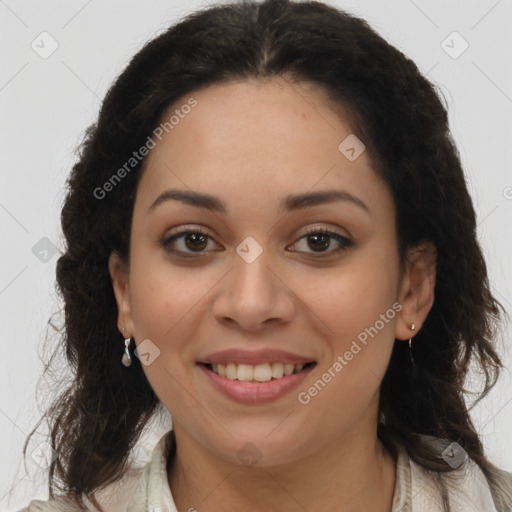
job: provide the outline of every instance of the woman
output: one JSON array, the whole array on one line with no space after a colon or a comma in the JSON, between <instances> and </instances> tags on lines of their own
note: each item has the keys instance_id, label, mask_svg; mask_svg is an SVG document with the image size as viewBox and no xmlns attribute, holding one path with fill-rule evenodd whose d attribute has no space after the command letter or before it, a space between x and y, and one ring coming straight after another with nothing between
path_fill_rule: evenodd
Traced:
<instances>
[{"instance_id":1,"label":"woman","mask_svg":"<svg viewBox=\"0 0 512 512\"><path fill-rule=\"evenodd\" d=\"M471 364L477 364L486 378L483 395L494 385L502 365L492 343L502 308L490 292L485 263L476 237L475 214L448 125L447 114L434 89L410 60L375 33L363 20L322 4L272 0L212 7L190 16L142 48L107 94L97 123L90 128L71 176L61 219L68 250L58 261L57 278L65 302L67 354L77 379L48 413L57 457L50 468L50 501L32 502L26 510L84 510L87 503L103 509L94 494L126 475L128 456L148 421L160 407L170 412L174 427L161 439L125 506L130 511L307 510L438 511L512 511L512 477L489 462L465 406L463 382Z\"/></svg>"}]
</instances>

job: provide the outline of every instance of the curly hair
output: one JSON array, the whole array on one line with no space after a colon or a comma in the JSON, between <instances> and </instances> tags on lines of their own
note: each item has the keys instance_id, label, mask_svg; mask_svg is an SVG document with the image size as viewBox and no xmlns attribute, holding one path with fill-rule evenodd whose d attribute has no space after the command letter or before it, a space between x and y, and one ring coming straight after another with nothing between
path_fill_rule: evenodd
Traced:
<instances>
[{"instance_id":1,"label":"curly hair","mask_svg":"<svg viewBox=\"0 0 512 512\"><path fill-rule=\"evenodd\" d=\"M392 437L402 440L411 458L428 470L449 472L451 468L427 441L428 436L456 441L481 468L493 489L499 489L499 475L486 457L466 404L465 379L474 361L485 378L480 398L486 395L497 380L502 364L494 346L503 307L490 292L485 262L477 239L475 213L466 185L459 155L449 130L447 111L434 87L411 60L376 33L363 19L316 1L294 3L283 0L267 0L263 2L243 2L209 7L192 13L144 46L117 78L104 99L97 121L88 128L69 178L61 219L66 247L56 266L57 285L64 302L64 328L59 341L73 372L73 383L53 401L43 417L50 423L51 444L60 456L49 466L49 496L64 492L82 505L85 496L101 509L93 493L123 477L130 453L160 403L136 358L128 369L121 365L122 339L117 329L117 308L108 267L108 258L114 250L129 264L129 243L134 200L144 163L143 159L102 199L95 192L143 145L170 106L201 88L231 80L280 77L292 82L306 81L319 86L350 118L354 132L366 145L376 171L389 188L395 204L400 262L404 263L407 249L425 240L433 243L437 251L435 302L414 344L415 366L409 363L408 346L396 342L381 389L379 438L393 451Z\"/></svg>"}]
</instances>

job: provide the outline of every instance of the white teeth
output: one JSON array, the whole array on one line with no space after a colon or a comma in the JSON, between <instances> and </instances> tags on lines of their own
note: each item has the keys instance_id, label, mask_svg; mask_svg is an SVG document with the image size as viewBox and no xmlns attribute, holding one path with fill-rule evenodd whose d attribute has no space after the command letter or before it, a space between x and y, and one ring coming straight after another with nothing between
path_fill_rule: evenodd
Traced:
<instances>
[{"instance_id":1,"label":"white teeth","mask_svg":"<svg viewBox=\"0 0 512 512\"><path fill-rule=\"evenodd\" d=\"M253 379L257 381L262 382L270 381L272 377L272 367L268 364L262 364L254 366L254 372Z\"/></svg>"},{"instance_id":2,"label":"white teeth","mask_svg":"<svg viewBox=\"0 0 512 512\"><path fill-rule=\"evenodd\" d=\"M226 377L232 380L236 380L237 378L237 365L236 365L232 363L226 365L226 369L225 374Z\"/></svg>"},{"instance_id":3,"label":"white teeth","mask_svg":"<svg viewBox=\"0 0 512 512\"><path fill-rule=\"evenodd\" d=\"M240 364L238 366L237 377L238 381L249 381L253 380L254 368L252 365Z\"/></svg>"},{"instance_id":4,"label":"white teeth","mask_svg":"<svg viewBox=\"0 0 512 512\"><path fill-rule=\"evenodd\" d=\"M299 364L295 365L288 363L267 363L255 365L229 363L228 365L220 364L212 364L212 368L213 372L218 374L231 380L236 380L248 382L250 381L265 382L272 380L272 378L277 379L300 372L304 368L304 364Z\"/></svg>"},{"instance_id":5,"label":"white teeth","mask_svg":"<svg viewBox=\"0 0 512 512\"><path fill-rule=\"evenodd\" d=\"M273 363L272 366L272 377L276 378L280 378L284 376L284 365L281 363Z\"/></svg>"},{"instance_id":6,"label":"white teeth","mask_svg":"<svg viewBox=\"0 0 512 512\"><path fill-rule=\"evenodd\" d=\"M284 367L284 375L287 376L291 375L293 373L295 366L296 365L290 364L285 364Z\"/></svg>"}]
</instances>

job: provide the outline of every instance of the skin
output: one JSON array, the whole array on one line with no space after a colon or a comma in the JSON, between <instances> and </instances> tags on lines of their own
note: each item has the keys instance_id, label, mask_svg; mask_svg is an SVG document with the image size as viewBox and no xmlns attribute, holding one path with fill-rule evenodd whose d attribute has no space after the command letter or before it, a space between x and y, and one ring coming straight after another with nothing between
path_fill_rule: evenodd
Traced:
<instances>
[{"instance_id":1,"label":"skin","mask_svg":"<svg viewBox=\"0 0 512 512\"><path fill-rule=\"evenodd\" d=\"M407 340L419 331L434 301L435 249L427 243L411 250L402 274L397 251L394 202L387 188L375 173L367 151L351 162L337 148L353 129L338 113L318 86L305 83L291 85L281 79L228 82L211 86L192 94L199 103L148 154L134 204L129 266L113 252L108 262L118 307L118 328L138 344L148 338L160 349L160 356L143 368L153 389L172 416L177 442L177 455L168 465L170 488L179 510L217 511L222 510L339 511L342 502L344 511L391 511L396 463L376 437L379 389L395 340ZM267 404L249 405L232 402L213 388L195 363L210 353L233 347L284 349L318 362L298 390ZM372 325L397 302L403 307L308 405L299 404L297 394L307 389L347 350L360 332ZM350 191L367 205L370 213L348 201L336 201L289 212L278 209L280 201L288 195L330 189ZM215 213L170 199L148 213L152 202L167 188L210 193L225 202L228 213ZM186 228L202 228L209 236L192 258L167 253L159 241ZM351 246L334 253L340 244L331 237L329 247L320 249L305 231L310 227L328 229L354 242ZM248 235L255 239L264 252L250 265L235 250ZM252 467L245 466L237 454L248 441L256 447L262 458ZM172 247L194 255L195 245L182 236Z\"/></svg>"}]
</instances>

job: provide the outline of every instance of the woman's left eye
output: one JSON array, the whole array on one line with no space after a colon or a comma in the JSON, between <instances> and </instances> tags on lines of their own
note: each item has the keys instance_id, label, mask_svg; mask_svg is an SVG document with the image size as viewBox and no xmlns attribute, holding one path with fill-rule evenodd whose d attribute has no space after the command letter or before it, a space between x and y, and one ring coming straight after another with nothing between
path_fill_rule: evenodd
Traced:
<instances>
[{"instance_id":1,"label":"woman's left eye","mask_svg":"<svg viewBox=\"0 0 512 512\"><path fill-rule=\"evenodd\" d=\"M207 251L209 242L213 243L213 250L221 248L208 234L200 230L191 230L178 233L164 239L161 242L162 247L168 252L185 257L204 255ZM292 247L299 245L302 240L305 240L307 245L313 251L302 251L294 248L292 252L305 252L310 254L327 255L339 252L353 245L353 242L347 238L337 233L325 229L313 228L292 245ZM329 250L332 244L333 239L339 247Z\"/></svg>"},{"instance_id":2,"label":"woman's left eye","mask_svg":"<svg viewBox=\"0 0 512 512\"><path fill-rule=\"evenodd\" d=\"M298 241L305 240L308 247L313 250L308 254L330 255L346 249L353 245L353 242L347 238L337 233L325 229L313 228L307 232L307 234L300 238ZM326 250L331 248L331 240L334 239L338 245L338 247L332 250ZM304 252L308 253L308 251L297 251L300 252Z\"/></svg>"}]
</instances>

